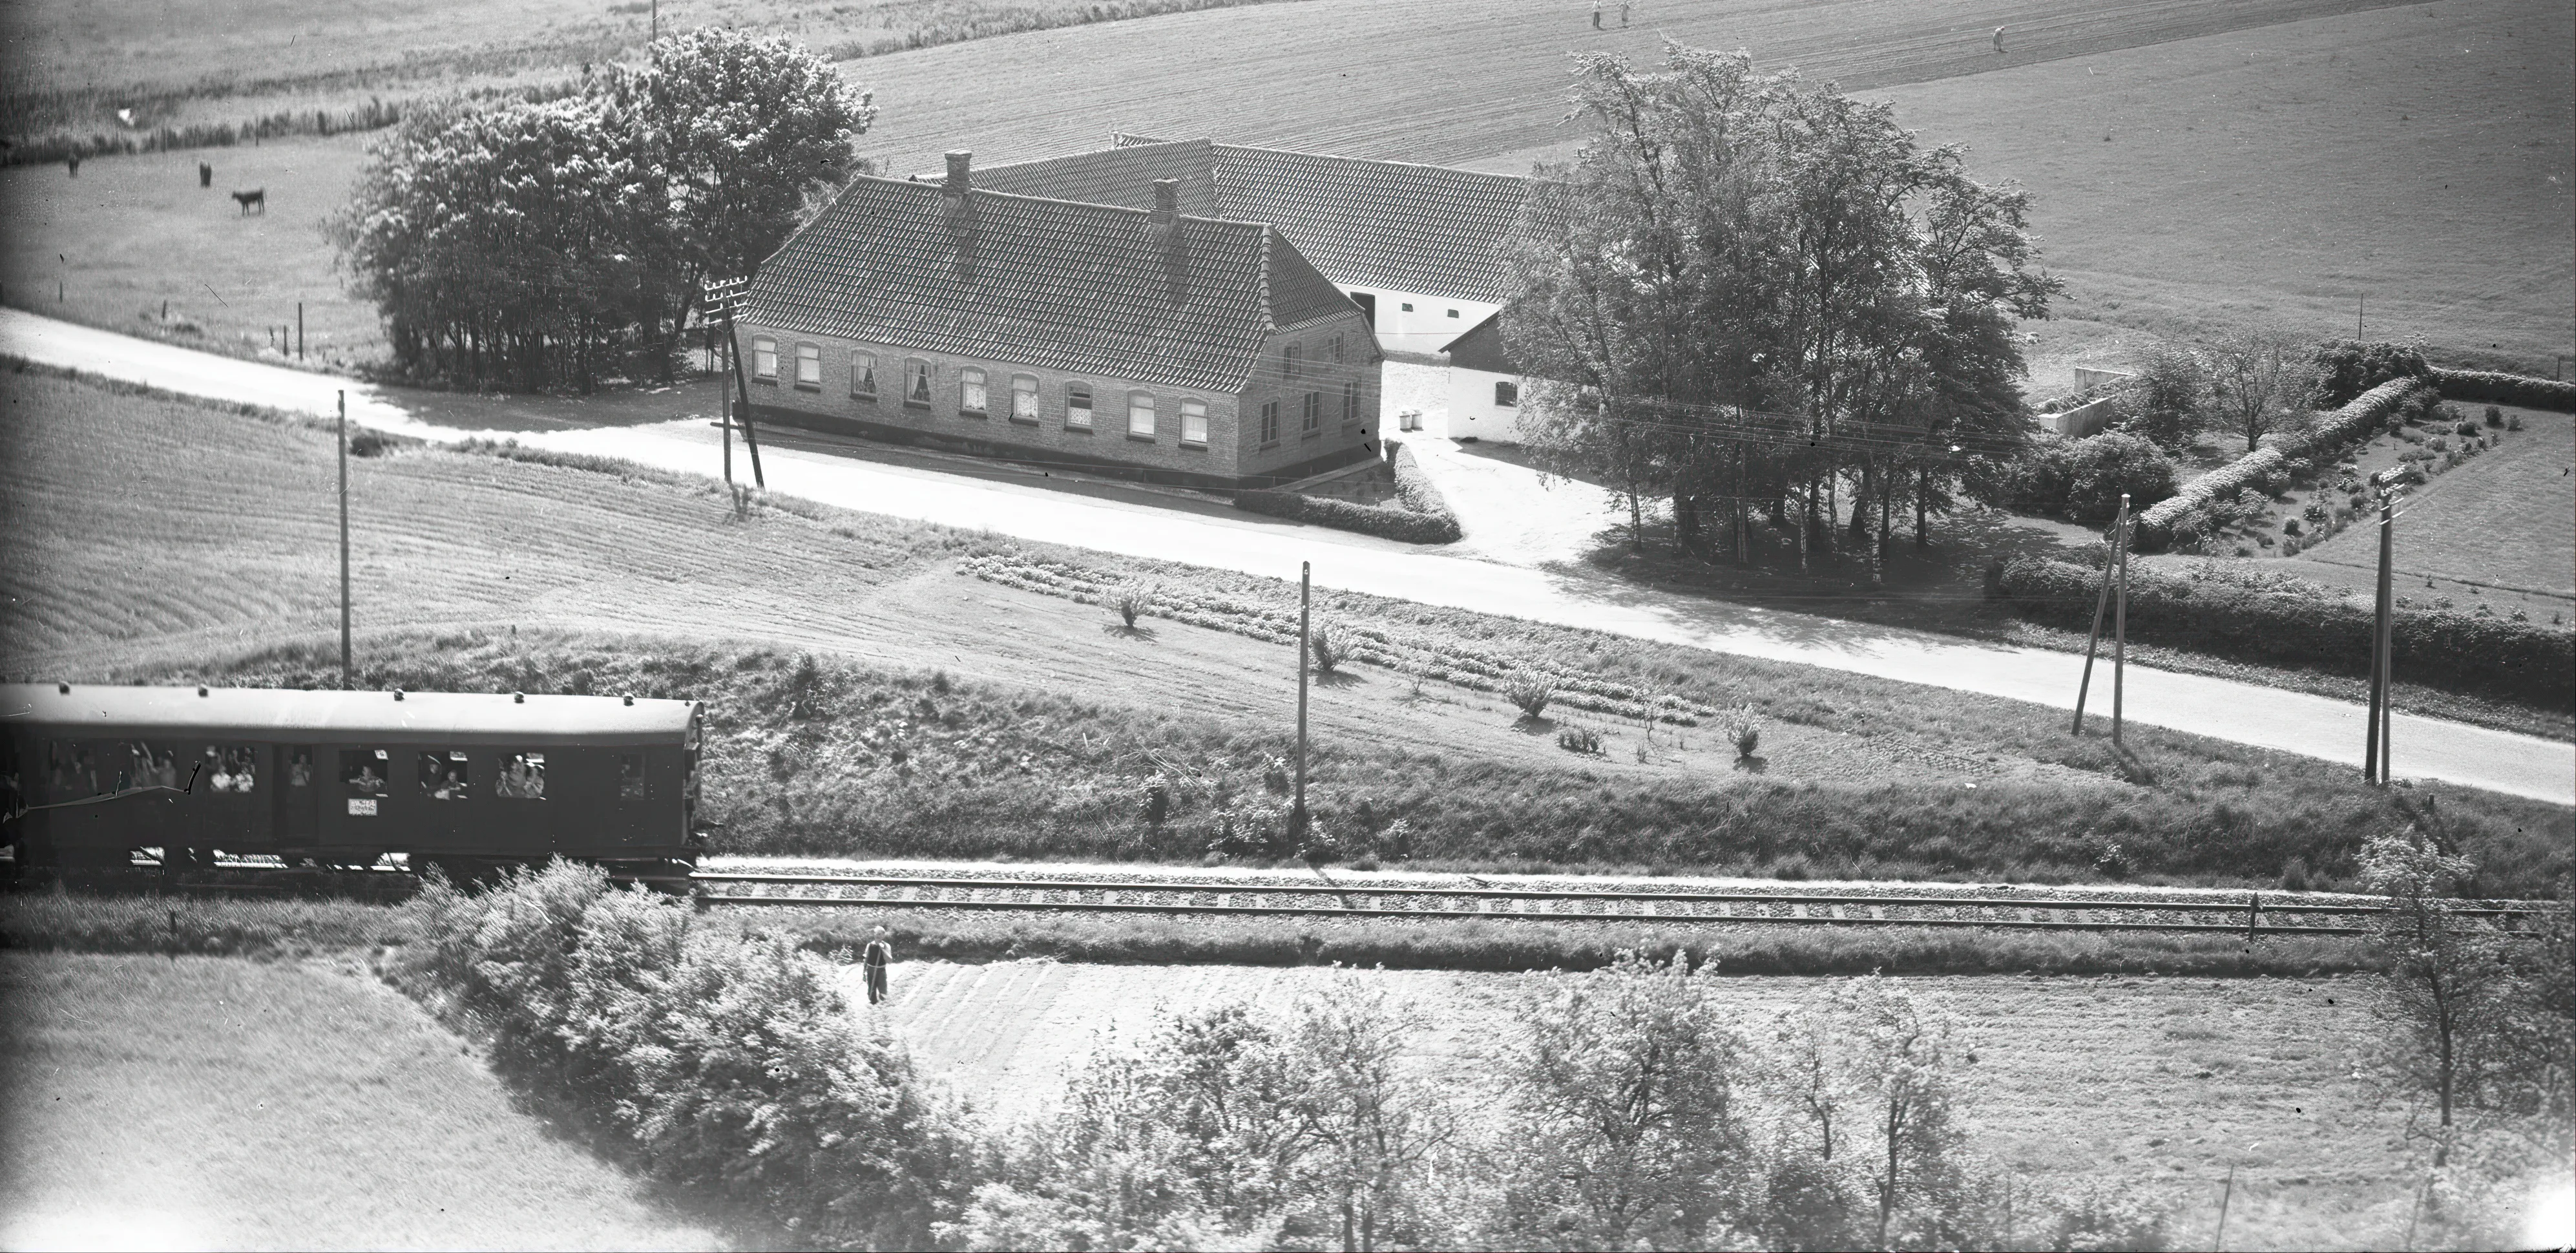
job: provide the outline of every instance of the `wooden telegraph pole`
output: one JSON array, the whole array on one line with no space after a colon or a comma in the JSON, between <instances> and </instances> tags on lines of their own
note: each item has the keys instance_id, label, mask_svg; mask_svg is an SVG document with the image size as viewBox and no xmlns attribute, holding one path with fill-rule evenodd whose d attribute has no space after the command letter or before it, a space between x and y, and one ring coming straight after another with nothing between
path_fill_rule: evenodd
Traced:
<instances>
[{"instance_id":1,"label":"wooden telegraph pole","mask_svg":"<svg viewBox=\"0 0 2576 1253\"><path fill-rule=\"evenodd\" d=\"M341 611L341 639L343 690L351 690L353 685L350 537L348 503L348 448L345 389L338 392L338 482Z\"/></svg>"},{"instance_id":2,"label":"wooden telegraph pole","mask_svg":"<svg viewBox=\"0 0 2576 1253\"><path fill-rule=\"evenodd\" d=\"M1297 735L1294 765L1294 795L1290 820L1290 832L1293 840L1302 844L1309 824L1305 798L1306 782L1306 751L1308 714L1310 601L1311 595L1311 562L1301 562L1300 623L1297 655L1298 675Z\"/></svg>"},{"instance_id":3,"label":"wooden telegraph pole","mask_svg":"<svg viewBox=\"0 0 2576 1253\"><path fill-rule=\"evenodd\" d=\"M2106 562L2095 614L2088 639L2088 647L2071 729L2071 734L2080 734L2085 706L2089 693L2089 683L2113 586L2114 572L2110 563ZM2112 531L2114 537L2124 536L2126 525L2126 498L2124 494L2122 508Z\"/></svg>"},{"instance_id":4,"label":"wooden telegraph pole","mask_svg":"<svg viewBox=\"0 0 2576 1253\"><path fill-rule=\"evenodd\" d=\"M2385 479L2376 482L2380 490L2380 544L2370 686L2369 726L2366 732L2365 780L2383 785L2391 779L2389 755L2391 654L2393 641L2392 620L2393 496Z\"/></svg>"},{"instance_id":5,"label":"wooden telegraph pole","mask_svg":"<svg viewBox=\"0 0 2576 1253\"><path fill-rule=\"evenodd\" d=\"M748 277L722 280L708 280L704 288L710 313L720 314L723 320L727 353L738 396L737 412L754 473L756 486L765 491L765 480L751 412L752 404L748 390L734 319L735 310L747 288ZM728 462L730 445L728 437Z\"/></svg>"},{"instance_id":6,"label":"wooden telegraph pole","mask_svg":"<svg viewBox=\"0 0 2576 1253\"><path fill-rule=\"evenodd\" d=\"M2117 548L2114 557L2117 573L2117 588L2114 605L2114 631L2115 645L2113 694L2112 739L2115 746L2120 745L2122 729L2122 705L2125 651L2125 613L2130 520L2128 494L2122 493L2117 529Z\"/></svg>"}]
</instances>

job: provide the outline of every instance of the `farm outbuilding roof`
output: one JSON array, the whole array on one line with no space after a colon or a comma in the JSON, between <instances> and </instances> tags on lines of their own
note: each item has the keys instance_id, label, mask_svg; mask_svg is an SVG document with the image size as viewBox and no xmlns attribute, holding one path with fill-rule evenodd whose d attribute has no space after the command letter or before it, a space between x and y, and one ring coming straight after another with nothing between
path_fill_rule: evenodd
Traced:
<instances>
[{"instance_id":1,"label":"farm outbuilding roof","mask_svg":"<svg viewBox=\"0 0 2576 1253\"><path fill-rule=\"evenodd\" d=\"M554 744L669 744L683 736L698 707L691 701L597 696L464 694L460 693L121 686L77 684L0 684L0 723L68 737L111 738L178 734L237 735L270 740L384 741L429 744L503 739L533 747Z\"/></svg>"},{"instance_id":2,"label":"farm outbuilding roof","mask_svg":"<svg viewBox=\"0 0 2576 1253\"><path fill-rule=\"evenodd\" d=\"M764 264L749 291L743 317L759 326L1096 376L1236 393L1243 391L1271 331L1351 308L1349 301L1279 233L1265 224L1193 216L1183 207L1166 226L1150 210L969 188L958 194L949 183L862 177ZM1141 189L1151 205L1151 180Z\"/></svg>"},{"instance_id":3,"label":"farm outbuilding roof","mask_svg":"<svg viewBox=\"0 0 2576 1253\"><path fill-rule=\"evenodd\" d=\"M1149 203L1155 179L1174 179L1180 187L1182 211L1275 225L1324 273L1340 284L1500 303L1509 289L1504 243L1527 199L1526 180L1445 167L1219 144L1206 139L1166 140L1121 135L1113 148L991 168L978 174L983 185L999 190L1131 206Z\"/></svg>"}]
</instances>

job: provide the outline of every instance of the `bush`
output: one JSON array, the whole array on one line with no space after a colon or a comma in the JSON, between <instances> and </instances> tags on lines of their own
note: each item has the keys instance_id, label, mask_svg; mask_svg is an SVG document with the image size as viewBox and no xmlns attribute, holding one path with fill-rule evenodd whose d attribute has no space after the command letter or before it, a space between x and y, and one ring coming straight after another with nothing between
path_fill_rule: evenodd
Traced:
<instances>
[{"instance_id":1,"label":"bush","mask_svg":"<svg viewBox=\"0 0 2576 1253\"><path fill-rule=\"evenodd\" d=\"M2175 523L2189 513L2210 508L2213 503L2261 483L2294 456L2322 457L2375 430L2393 416L2420 409L2428 393L2412 378L2399 378L2379 385L2323 419L2310 431L2296 438L2266 437L2266 445L2231 463L2190 480L2170 497L2144 510L2138 517L2137 542L2143 551L2159 552L2173 543Z\"/></svg>"},{"instance_id":2,"label":"bush","mask_svg":"<svg viewBox=\"0 0 2576 1253\"><path fill-rule=\"evenodd\" d=\"M1408 447L1397 441L1392 441L1390 460L1399 498L1405 508L1419 514L1451 520L1454 526L1454 517L1436 486L1422 469Z\"/></svg>"},{"instance_id":3,"label":"bush","mask_svg":"<svg viewBox=\"0 0 2576 1253\"><path fill-rule=\"evenodd\" d=\"M1504 690L1504 694L1510 703L1521 710L1525 718L1533 720L1540 718L1555 695L1555 684L1547 678L1536 676L1518 676L1509 681Z\"/></svg>"},{"instance_id":4,"label":"bush","mask_svg":"<svg viewBox=\"0 0 2576 1253\"><path fill-rule=\"evenodd\" d=\"M2335 340L2320 346L2311 359L2311 383L2304 403L2313 410L2339 409L2371 390L2398 379L2425 379L2434 372L2417 348L2384 342L2365 343L2354 340Z\"/></svg>"},{"instance_id":5,"label":"bush","mask_svg":"<svg viewBox=\"0 0 2576 1253\"><path fill-rule=\"evenodd\" d=\"M1758 755L1763 729L1761 722L1748 713L1728 727L1729 739L1735 749L1738 760L1751 760Z\"/></svg>"},{"instance_id":6,"label":"bush","mask_svg":"<svg viewBox=\"0 0 2576 1253\"><path fill-rule=\"evenodd\" d=\"M2372 608L2291 579L2247 586L2209 569L2184 577L2132 566L2127 629L2141 640L2275 664L2363 673L2371 653ZM2401 609L2394 613L2395 667L2404 678L2443 681L2518 702L2558 708L2576 698L2576 634L2557 628L2451 611L2443 605L2431 610ZM2080 565L2020 557L2005 565L2001 597L2032 617L2077 629L2088 626L2097 576Z\"/></svg>"},{"instance_id":7,"label":"bush","mask_svg":"<svg viewBox=\"0 0 2576 1253\"><path fill-rule=\"evenodd\" d=\"M2518 414L2506 416L2505 429L2509 431L2520 431L2524 429L2523 421Z\"/></svg>"},{"instance_id":8,"label":"bush","mask_svg":"<svg viewBox=\"0 0 2576 1253\"><path fill-rule=\"evenodd\" d=\"M1333 624L1328 620L1319 620L1312 623L1308 633L1307 648L1309 658L1316 674L1328 675L1336 673L1345 654Z\"/></svg>"},{"instance_id":9,"label":"bush","mask_svg":"<svg viewBox=\"0 0 2576 1253\"><path fill-rule=\"evenodd\" d=\"M1583 755L1598 755L1602 749L1599 735L1589 728L1573 724L1560 730L1557 736L1557 743L1560 748Z\"/></svg>"},{"instance_id":10,"label":"bush","mask_svg":"<svg viewBox=\"0 0 2576 1253\"><path fill-rule=\"evenodd\" d=\"M2431 379L2447 399L2551 410L2561 412L2576 412L2576 382L2545 379L2488 371L2434 369L2430 371Z\"/></svg>"},{"instance_id":11,"label":"bush","mask_svg":"<svg viewBox=\"0 0 2576 1253\"><path fill-rule=\"evenodd\" d=\"M1407 509L1363 505L1337 499L1260 488L1235 493L1234 504L1247 511L1412 543L1437 544L1455 542L1463 535L1453 515L1419 513Z\"/></svg>"},{"instance_id":12,"label":"bush","mask_svg":"<svg viewBox=\"0 0 2576 1253\"><path fill-rule=\"evenodd\" d=\"M1151 612L1158 590L1157 585L1141 581L1131 581L1118 587L1112 595L1110 603L1126 628L1133 631L1139 618Z\"/></svg>"},{"instance_id":13,"label":"bush","mask_svg":"<svg viewBox=\"0 0 2576 1253\"><path fill-rule=\"evenodd\" d=\"M406 909L419 941L397 957L397 976L452 1021L489 1032L509 1079L577 1107L597 1132L614 1137L659 1179L752 1206L822 1247L927 1247L930 1225L961 1202L971 1154L954 1113L927 1093L899 1045L858 1028L823 964L782 939L743 935L703 921L678 903L640 891L612 892L603 871L557 860L540 872L512 872L486 892L468 894L435 875Z\"/></svg>"},{"instance_id":14,"label":"bush","mask_svg":"<svg viewBox=\"0 0 2576 1253\"><path fill-rule=\"evenodd\" d=\"M2153 442L2136 435L2114 432L2045 445L2026 455L2016 470L2011 497L2016 507L2030 513L2105 521L2116 515L2121 494L2130 495L2133 511L2163 499L2174 492L2177 476L2173 463Z\"/></svg>"},{"instance_id":15,"label":"bush","mask_svg":"<svg viewBox=\"0 0 2576 1253\"><path fill-rule=\"evenodd\" d=\"M2498 406L2490 404L2484 408L2484 424L2491 428L2502 427L2504 423L2504 416Z\"/></svg>"}]
</instances>

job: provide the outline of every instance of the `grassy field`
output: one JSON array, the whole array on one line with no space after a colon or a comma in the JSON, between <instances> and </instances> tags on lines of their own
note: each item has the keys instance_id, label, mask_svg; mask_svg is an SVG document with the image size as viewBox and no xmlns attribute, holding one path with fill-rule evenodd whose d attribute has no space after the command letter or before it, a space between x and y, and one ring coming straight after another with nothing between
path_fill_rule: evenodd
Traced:
<instances>
[{"instance_id":1,"label":"grassy field","mask_svg":"<svg viewBox=\"0 0 2576 1253\"><path fill-rule=\"evenodd\" d=\"M2517 409L2526 429L2504 435L2501 445L2434 478L2412 497L2399 524L2392 557L2404 591L2421 599L2430 594L2419 584L2434 575L2542 597L2494 595L2499 613L2512 604L2541 600L2554 611L2565 611L2576 594L2576 477L2568 472L2576 463L2576 416ZM2376 528L2354 526L2300 555L2309 562L2363 572L2375 571L2378 558ZM2479 413L2485 406L2465 405L2463 412Z\"/></svg>"},{"instance_id":2,"label":"grassy field","mask_svg":"<svg viewBox=\"0 0 2576 1253\"><path fill-rule=\"evenodd\" d=\"M1731 49L1890 97L1928 141L1969 143L1975 173L2031 185L2051 265L2075 280L2069 322L2041 326L2043 356L2083 357L2121 334L2092 320L2187 330L2220 313L2265 309L2338 334L2366 290L2374 330L2545 372L2576 337L2576 264L2554 242L2576 230L2576 161L2562 85L2571 71L2568 13L2545 0L2389 6L2358 0L2098 4L2073 13L2037 0L1852 1L1784 7L1743 0L1688 0L1640 7L1631 30L1590 31L1587 7L1558 0L1297 0L978 40L846 63L884 108L861 153L898 172L936 166L939 151L966 146L987 163L1089 148L1121 129L1524 172L1533 156L1562 153L1566 53L1598 48L1650 59L1664 38ZM0 258L8 301L104 326L150 331L135 315L168 300L227 352L265 343L262 326L291 321L294 300L352 357L379 351L373 311L346 298L313 221L346 194L366 137L211 151L219 187L199 193L191 155L93 160L74 181L59 168L0 170L0 206L14 221ZM131 50L121 64L207 66L172 75L301 73L414 46L419 65L475 65L489 33L476 3L454 11L397 5L342 51L280 49L274 33L167 50L142 33L63 34L56 61L88 49ZM798 16L813 47L830 47L833 21L909 29L1057 9L1053 3L1009 8L935 4ZM247 246L220 191L267 181L282 220ZM535 41L587 48L584 22L630 39L640 13L556 13ZM279 2L244 24L244 31L284 30L298 6ZM2014 31L2001 57L1986 42L1997 23ZM132 264L136 239L175 241ZM1191 49L1192 72L1172 72L1173 48Z\"/></svg>"},{"instance_id":3,"label":"grassy field","mask_svg":"<svg viewBox=\"0 0 2576 1253\"><path fill-rule=\"evenodd\" d=\"M2407 1113L2352 1076L2348 1050L2373 1028L2360 980L2211 980L1956 977L1907 981L1917 993L1957 1014L1974 1044L1973 1144L2032 1182L2063 1186L2089 1177L2143 1185L2176 1209L2175 1247L2210 1247L2223 1178L2237 1167L2226 1240L2230 1249L2396 1248L2419 1164L2399 1138ZM934 1071L1005 1120L1040 1110L1106 1035L1140 1036L1158 1009L1186 1012L1224 1001L1281 1002L1328 973L1322 969L1096 966L1033 960L972 965L903 960L893 968L888 1004L870 1010L851 971L853 1010L884 1022ZM1517 1000L1541 976L1392 971L1375 975L1424 1022L1404 1059L1451 1086L1483 1084L1495 1052L1512 1038ZM1728 979L1721 994L1740 1028L1752 1033L1821 987L1820 979Z\"/></svg>"},{"instance_id":4,"label":"grassy field","mask_svg":"<svg viewBox=\"0 0 2576 1253\"><path fill-rule=\"evenodd\" d=\"M656 1201L646 1186L578 1150L520 1108L463 1046L415 1006L348 964L257 963L236 958L0 953L0 1129L11 1149L0 1157L0 1245L15 1248L403 1247L692 1248L727 1245L725 1233Z\"/></svg>"},{"instance_id":5,"label":"grassy field","mask_svg":"<svg viewBox=\"0 0 2576 1253\"><path fill-rule=\"evenodd\" d=\"M1218 786L1256 795L1266 759L1285 753L1296 679L1280 645L1171 621L1125 635L1103 610L957 576L957 557L995 545L972 535L846 514L764 508L734 522L714 484L675 476L607 473L472 452L417 449L352 461L361 681L385 686L688 693L716 701L726 723L710 794L737 808L735 838L784 851L1198 859ZM1730 866L1763 874L1845 877L1962 873L2030 879L2333 880L2362 832L2408 812L2335 767L2147 729L2121 755L2096 738L2069 739L2056 712L1866 678L1352 596L1325 595L1318 610L1504 653L1541 655L1718 710L1750 706L1764 724L1761 770L1738 769L1717 727L1644 729L1603 718L1604 754L1578 758L1491 693L1368 670L1314 689L1318 787L1361 829L1405 817L1417 831L1413 857L1462 865ZM16 539L0 556L9 620L0 670L76 678L203 674L291 683L336 669L332 442L307 426L117 393L30 371L0 378L0 521ZM2446 792L2441 813L2495 868L2499 893L2544 892L2568 854L2571 814L2543 805ZM1152 576L1263 604L1291 593L1278 583L1164 566ZM1141 786L1156 772L1184 780L1176 819L1159 835L1140 818ZM800 679L800 650L836 660Z\"/></svg>"}]
</instances>

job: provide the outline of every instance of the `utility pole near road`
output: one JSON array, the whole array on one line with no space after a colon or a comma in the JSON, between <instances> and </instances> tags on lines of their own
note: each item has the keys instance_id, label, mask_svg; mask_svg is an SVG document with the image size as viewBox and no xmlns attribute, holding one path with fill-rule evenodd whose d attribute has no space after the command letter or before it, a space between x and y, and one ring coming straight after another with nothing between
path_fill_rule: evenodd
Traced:
<instances>
[{"instance_id":1,"label":"utility pole near road","mask_svg":"<svg viewBox=\"0 0 2576 1253\"><path fill-rule=\"evenodd\" d=\"M748 286L749 278L709 280L703 285L709 314L721 314L725 332L725 348L731 364L730 371L739 399L736 411L752 466L756 486L765 491L765 480L751 413L752 405L741 357L741 350L734 321L734 312ZM727 459L730 460L730 425L728 425Z\"/></svg>"},{"instance_id":2,"label":"utility pole near road","mask_svg":"<svg viewBox=\"0 0 2576 1253\"><path fill-rule=\"evenodd\" d=\"M1294 767L1294 795L1289 823L1291 841L1303 845L1309 821L1305 800L1309 670L1309 643L1311 580L1311 562L1301 562L1300 619L1297 655L1298 678L1297 733Z\"/></svg>"},{"instance_id":3,"label":"utility pole near road","mask_svg":"<svg viewBox=\"0 0 2576 1253\"><path fill-rule=\"evenodd\" d=\"M2111 563L2106 561L2095 613L2088 640L2088 647L2071 728L2071 734L2080 734L2085 705L2089 694L2089 685L2105 616L2109 606L2116 574ZM2121 507L2112 529L2113 542L2124 549L2128 524L2127 507L2128 496L2124 493ZM2125 607L2125 589L2123 585L2123 612ZM2124 567L2119 573L2124 576Z\"/></svg>"},{"instance_id":4,"label":"utility pole near road","mask_svg":"<svg viewBox=\"0 0 2576 1253\"><path fill-rule=\"evenodd\" d=\"M2370 702L2365 752L2365 780L2379 785L2390 782L2391 673L2393 591L2392 580L2394 496L2385 472L2373 479L2380 492L2380 538L2376 601L2369 694Z\"/></svg>"},{"instance_id":5,"label":"utility pole near road","mask_svg":"<svg viewBox=\"0 0 2576 1253\"><path fill-rule=\"evenodd\" d=\"M348 446L345 389L338 392L338 482L341 613L342 690L351 690L353 686L353 664L352 659L350 547L348 503Z\"/></svg>"}]
</instances>

